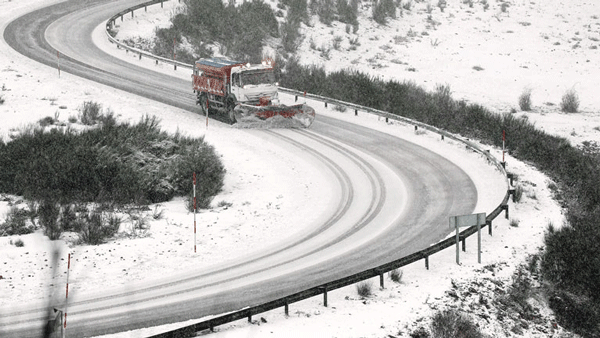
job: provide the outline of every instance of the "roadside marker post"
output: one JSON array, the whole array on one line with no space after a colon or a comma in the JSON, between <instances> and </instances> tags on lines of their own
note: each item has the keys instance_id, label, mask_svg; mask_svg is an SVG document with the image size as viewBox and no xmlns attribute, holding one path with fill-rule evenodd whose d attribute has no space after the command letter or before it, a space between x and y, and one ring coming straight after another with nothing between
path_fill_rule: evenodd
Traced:
<instances>
[{"instance_id":1,"label":"roadside marker post","mask_svg":"<svg viewBox=\"0 0 600 338\"><path fill-rule=\"evenodd\" d=\"M66 336L67 322L67 317L68 297L68 284L70 269L70 261L71 255L69 252L68 257L67 277L66 288L66 300L64 312L64 322L63 338Z\"/></svg>"},{"instance_id":2,"label":"roadside marker post","mask_svg":"<svg viewBox=\"0 0 600 338\"><path fill-rule=\"evenodd\" d=\"M503 167L506 168L505 157L505 141L506 139L505 130L503 130L502 139L502 162L501 162Z\"/></svg>"},{"instance_id":3,"label":"roadside marker post","mask_svg":"<svg viewBox=\"0 0 600 338\"><path fill-rule=\"evenodd\" d=\"M196 209L197 211L196 204L196 174L194 171L193 176L193 199L194 219L194 253L196 253Z\"/></svg>"},{"instance_id":4,"label":"roadside marker post","mask_svg":"<svg viewBox=\"0 0 600 338\"><path fill-rule=\"evenodd\" d=\"M451 216L449 219L449 226L456 229L456 263L460 265L459 252L460 254L460 247L459 243L460 241L459 228L464 227L477 226L477 233L478 245L477 247L478 263L481 263L481 226L486 224L486 213L479 213L477 214L466 215L460 216ZM463 240L463 247L464 245L464 238Z\"/></svg>"},{"instance_id":5,"label":"roadside marker post","mask_svg":"<svg viewBox=\"0 0 600 338\"><path fill-rule=\"evenodd\" d=\"M173 61L177 61L176 60L176 38L174 38L173 41ZM177 64L174 62L174 70L177 70Z\"/></svg>"}]
</instances>

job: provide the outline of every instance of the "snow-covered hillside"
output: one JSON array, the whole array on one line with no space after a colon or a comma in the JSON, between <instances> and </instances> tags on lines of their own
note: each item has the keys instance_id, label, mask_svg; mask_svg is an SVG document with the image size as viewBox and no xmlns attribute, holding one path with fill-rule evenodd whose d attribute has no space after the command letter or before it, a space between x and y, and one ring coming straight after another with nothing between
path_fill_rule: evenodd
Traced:
<instances>
[{"instance_id":1,"label":"snow-covered hillside","mask_svg":"<svg viewBox=\"0 0 600 338\"><path fill-rule=\"evenodd\" d=\"M518 107L517 100L524 87L533 89L533 112L518 112L544 129L577 142L600 139L599 99L594 95L600 78L597 53L600 9L598 4L551 0L544 2L514 1L505 13L494 0L487 11L478 3L472 8L458 0L449 2L443 13L434 5L428 14L426 2L417 2L399 18L379 27L370 18L368 3L363 1L358 34L346 34L344 25L326 26L313 19L312 27L303 27L305 38L298 52L303 63L324 65L328 70L351 67L387 78L408 79L431 89L436 83L449 83L456 97L481 103L502 113ZM98 247L69 245L69 235L59 242L64 254L73 252L72 291L87 290L100 283L112 287L166 273L173 268L169 261L174 255L191 264L213 264L247 252L262 241L273 241L288 232L290 224L302 224L303 215L294 208L300 202L319 211L320 186L325 183L312 165L285 149L257 147L259 137L240 139L236 131L215 121L208 129L191 127L204 124L201 117L63 73L59 79L56 71L23 58L1 41L0 79L4 104L0 105L0 135L6 137L15 129L56 113L64 123L84 100L93 100L113 109L121 120L136 120L145 113L160 116L164 129L205 137L221 153L228 172L225 191L214 201L232 203L229 207L216 208L199 214L201 254L191 255L191 217L177 200L156 207L165 210L163 219L151 222L150 234L142 238L120 238ZM470 310L483 330L494 337L512 336L519 320L509 314L505 323L497 319L498 309L482 308L472 294L491 296L495 287L483 280L499 281L501 290L505 290L516 267L541 246L546 225L552 221L556 226L562 223L561 209L551 198L547 178L527 165L508 157L508 170L519 174L525 193L522 203L511 205L511 218L520 220L518 228L499 218L494 224L494 237L483 236L483 265L476 264L475 239L469 239L461 267L455 264L452 248L432 257L428 272L420 262L404 268L400 285L386 280L386 289L378 290L378 280L373 280L374 296L361 300L353 286L329 293L329 308L324 308L319 297L291 305L288 319L281 310L259 315L267 321L250 324L244 321L218 327L214 337L311 337L366 337L405 336L428 321L428 317L439 309L458 307ZM0 237L0 307L43 299L50 280L44 261L49 255L49 242L39 232L33 235ZM480 158L427 134L415 135L409 126L387 124L372 117L323 110L319 113L355 121L407 138L453 158L476 178L481 193L480 210L489 211L494 205L494 185L484 185L483 178L494 176ZM165 25L178 2L155 6L119 24L119 38L142 36L148 38L156 25ZM562 332L542 304L534 304L541 312L542 323L521 328L525 336L557 336ZM18 2L1 1L0 24L3 28L13 17L52 0L26 0ZM101 25L93 39L111 54L173 75L172 67L138 59L105 42ZM557 107L564 90L574 87L580 95L582 114L562 114ZM64 276L51 280L57 287L55 297L62 297ZM142 337L155 329L112 335L120 337ZM334 36L343 36L339 51L329 45ZM310 45L312 40L317 48L330 48L329 60ZM350 51L349 41L357 37L360 46ZM175 74L189 80L189 71L179 69ZM0 203L0 216L8 210L7 201ZM25 247L10 245L18 238L23 240ZM291 166L299 173L291 177L286 174ZM57 270L67 271L63 260Z\"/></svg>"}]
</instances>

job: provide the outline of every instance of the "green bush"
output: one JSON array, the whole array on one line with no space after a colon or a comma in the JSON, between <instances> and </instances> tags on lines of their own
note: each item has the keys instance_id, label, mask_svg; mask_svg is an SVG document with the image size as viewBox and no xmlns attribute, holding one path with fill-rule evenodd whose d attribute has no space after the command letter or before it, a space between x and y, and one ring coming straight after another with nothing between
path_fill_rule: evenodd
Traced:
<instances>
[{"instance_id":1,"label":"green bush","mask_svg":"<svg viewBox=\"0 0 600 338\"><path fill-rule=\"evenodd\" d=\"M0 223L0 236L7 236L28 234L34 232L34 226L27 226L27 220L30 214L29 211L13 206L8 212L6 220L2 223Z\"/></svg>"},{"instance_id":2,"label":"green bush","mask_svg":"<svg viewBox=\"0 0 600 338\"><path fill-rule=\"evenodd\" d=\"M118 231L120 226L121 220L120 218L112 214L106 214L97 209L89 213L83 214L78 220L79 223L78 228L80 229L79 233L81 241L86 244L95 245L101 244L105 242L107 238L114 236Z\"/></svg>"},{"instance_id":3,"label":"green bush","mask_svg":"<svg viewBox=\"0 0 600 338\"><path fill-rule=\"evenodd\" d=\"M11 142L6 143L0 142L0 192L20 195L31 200L52 200L61 205L84 202L109 202L121 205L131 203L143 204L148 202L155 203L169 200L174 196L185 196L191 193L191 178L194 171L202 178L203 184L198 188L202 207L210 204L210 200L222 189L225 170L213 147L205 143L202 138L197 139L168 134L160 130L158 119L145 116L138 124L116 124L103 122L99 127L79 132L70 129L45 131L39 128L23 132Z\"/></svg>"},{"instance_id":4,"label":"green bush","mask_svg":"<svg viewBox=\"0 0 600 338\"><path fill-rule=\"evenodd\" d=\"M86 101L78 108L79 112L79 120L85 125L93 125L97 123L102 112L102 107L99 103L91 101Z\"/></svg>"},{"instance_id":5,"label":"green bush","mask_svg":"<svg viewBox=\"0 0 600 338\"><path fill-rule=\"evenodd\" d=\"M58 240L63 232L61 224L58 219L60 214L60 206L55 202L51 200L47 199L41 202L38 209L39 219L40 225L44 228L44 232L46 236L48 236L50 240Z\"/></svg>"},{"instance_id":6,"label":"green bush","mask_svg":"<svg viewBox=\"0 0 600 338\"><path fill-rule=\"evenodd\" d=\"M186 62L192 61L196 58L210 56L211 53L206 46L214 42L224 47L227 55L243 61L258 62L262 60L262 47L268 37L279 37L279 26L272 7L261 0L244 2L238 7L232 5L226 6L219 0L184 0L186 11L177 14L171 19L172 26L168 28L161 28L156 30L153 53L169 58L173 58L173 49L177 47L185 37L194 47L194 55L177 48L177 59ZM301 19L302 4L294 0L294 15L299 16L293 22Z\"/></svg>"}]
</instances>

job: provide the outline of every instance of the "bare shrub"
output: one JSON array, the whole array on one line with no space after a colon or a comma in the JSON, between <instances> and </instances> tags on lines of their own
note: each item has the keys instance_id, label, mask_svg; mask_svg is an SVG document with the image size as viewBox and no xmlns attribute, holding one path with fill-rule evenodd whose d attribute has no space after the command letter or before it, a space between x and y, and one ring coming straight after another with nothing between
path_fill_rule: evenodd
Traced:
<instances>
[{"instance_id":1,"label":"bare shrub","mask_svg":"<svg viewBox=\"0 0 600 338\"><path fill-rule=\"evenodd\" d=\"M438 338L481 338L483 335L478 328L468 317L459 313L455 310L448 310L441 312L437 312L432 319L431 326L433 337Z\"/></svg>"},{"instance_id":2,"label":"bare shrub","mask_svg":"<svg viewBox=\"0 0 600 338\"><path fill-rule=\"evenodd\" d=\"M561 104L561 111L569 113L574 113L578 112L578 108L580 103L579 98L577 92L573 89L569 89L562 97Z\"/></svg>"},{"instance_id":3,"label":"bare shrub","mask_svg":"<svg viewBox=\"0 0 600 338\"><path fill-rule=\"evenodd\" d=\"M515 218L511 218L513 219L510 219L509 225L512 227L518 227L520 223L520 220Z\"/></svg>"},{"instance_id":4,"label":"bare shrub","mask_svg":"<svg viewBox=\"0 0 600 338\"><path fill-rule=\"evenodd\" d=\"M525 88L519 97L519 101L518 99L520 109L523 111L530 111L532 102L531 101L531 96L532 90L529 88Z\"/></svg>"},{"instance_id":5,"label":"bare shrub","mask_svg":"<svg viewBox=\"0 0 600 338\"><path fill-rule=\"evenodd\" d=\"M357 293L362 297L368 297L372 295L372 283L369 281L364 281L362 282L361 282L356 285Z\"/></svg>"},{"instance_id":6,"label":"bare shrub","mask_svg":"<svg viewBox=\"0 0 600 338\"><path fill-rule=\"evenodd\" d=\"M24 241L23 243L22 239L18 238L14 243L15 246L18 247L24 247Z\"/></svg>"}]
</instances>

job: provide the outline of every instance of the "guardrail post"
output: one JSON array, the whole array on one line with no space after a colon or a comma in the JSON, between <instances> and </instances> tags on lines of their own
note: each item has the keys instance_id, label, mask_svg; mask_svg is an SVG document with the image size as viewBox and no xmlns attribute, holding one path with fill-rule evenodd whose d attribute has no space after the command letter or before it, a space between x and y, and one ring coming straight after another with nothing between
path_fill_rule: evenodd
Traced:
<instances>
[{"instance_id":1,"label":"guardrail post","mask_svg":"<svg viewBox=\"0 0 600 338\"><path fill-rule=\"evenodd\" d=\"M139 53L139 60L143 59L142 58L142 53Z\"/></svg>"},{"instance_id":2,"label":"guardrail post","mask_svg":"<svg viewBox=\"0 0 600 338\"><path fill-rule=\"evenodd\" d=\"M134 12L132 9L131 13L132 19L134 16Z\"/></svg>"},{"instance_id":3,"label":"guardrail post","mask_svg":"<svg viewBox=\"0 0 600 338\"><path fill-rule=\"evenodd\" d=\"M488 233L491 237L492 235L492 231L493 225L491 220L486 223L486 224L488 227Z\"/></svg>"},{"instance_id":4,"label":"guardrail post","mask_svg":"<svg viewBox=\"0 0 600 338\"><path fill-rule=\"evenodd\" d=\"M388 121L388 117L387 118L386 116L385 121L387 124L389 120Z\"/></svg>"},{"instance_id":5,"label":"guardrail post","mask_svg":"<svg viewBox=\"0 0 600 338\"><path fill-rule=\"evenodd\" d=\"M299 101L298 100L298 95L295 95L295 102Z\"/></svg>"},{"instance_id":6,"label":"guardrail post","mask_svg":"<svg viewBox=\"0 0 600 338\"><path fill-rule=\"evenodd\" d=\"M248 314L247 320L248 318L248 323L251 323L252 321L252 315L250 314Z\"/></svg>"},{"instance_id":7,"label":"guardrail post","mask_svg":"<svg viewBox=\"0 0 600 338\"><path fill-rule=\"evenodd\" d=\"M428 256L425 256L425 266L428 271L429 269L429 260Z\"/></svg>"},{"instance_id":8,"label":"guardrail post","mask_svg":"<svg viewBox=\"0 0 600 338\"><path fill-rule=\"evenodd\" d=\"M441 138L441 140L444 141L444 136L442 133Z\"/></svg>"},{"instance_id":9,"label":"guardrail post","mask_svg":"<svg viewBox=\"0 0 600 338\"><path fill-rule=\"evenodd\" d=\"M120 16L121 20L122 22L123 20L123 15Z\"/></svg>"},{"instance_id":10,"label":"guardrail post","mask_svg":"<svg viewBox=\"0 0 600 338\"><path fill-rule=\"evenodd\" d=\"M158 59L156 59L155 62L156 65L158 65Z\"/></svg>"},{"instance_id":11,"label":"guardrail post","mask_svg":"<svg viewBox=\"0 0 600 338\"><path fill-rule=\"evenodd\" d=\"M358 111L359 110L355 109L355 116L358 116Z\"/></svg>"},{"instance_id":12,"label":"guardrail post","mask_svg":"<svg viewBox=\"0 0 600 338\"><path fill-rule=\"evenodd\" d=\"M379 273L380 281L380 286L383 290L385 288L384 283L384 272L380 271Z\"/></svg>"},{"instance_id":13,"label":"guardrail post","mask_svg":"<svg viewBox=\"0 0 600 338\"><path fill-rule=\"evenodd\" d=\"M286 298L284 309L286 317L287 316L289 316L289 306L288 301Z\"/></svg>"},{"instance_id":14,"label":"guardrail post","mask_svg":"<svg viewBox=\"0 0 600 338\"><path fill-rule=\"evenodd\" d=\"M320 287L321 290L323 290L323 294L324 304L325 307L328 307L327 298L327 286Z\"/></svg>"},{"instance_id":15,"label":"guardrail post","mask_svg":"<svg viewBox=\"0 0 600 338\"><path fill-rule=\"evenodd\" d=\"M163 1L159 2L161 3L161 8L163 8Z\"/></svg>"},{"instance_id":16,"label":"guardrail post","mask_svg":"<svg viewBox=\"0 0 600 338\"><path fill-rule=\"evenodd\" d=\"M329 107L328 106L328 104L326 100L324 103L325 108Z\"/></svg>"},{"instance_id":17,"label":"guardrail post","mask_svg":"<svg viewBox=\"0 0 600 338\"><path fill-rule=\"evenodd\" d=\"M414 127L415 132L416 131L418 130L418 126L416 124Z\"/></svg>"},{"instance_id":18,"label":"guardrail post","mask_svg":"<svg viewBox=\"0 0 600 338\"><path fill-rule=\"evenodd\" d=\"M145 8L145 12L147 12L147 6L143 7Z\"/></svg>"},{"instance_id":19,"label":"guardrail post","mask_svg":"<svg viewBox=\"0 0 600 338\"><path fill-rule=\"evenodd\" d=\"M461 237L462 247L462 251L465 252L466 252L466 237L461 236L460 239Z\"/></svg>"},{"instance_id":20,"label":"guardrail post","mask_svg":"<svg viewBox=\"0 0 600 338\"><path fill-rule=\"evenodd\" d=\"M508 204L504 204L506 205L502 205L502 209L505 210L505 218L508 219L509 219L509 209Z\"/></svg>"}]
</instances>

